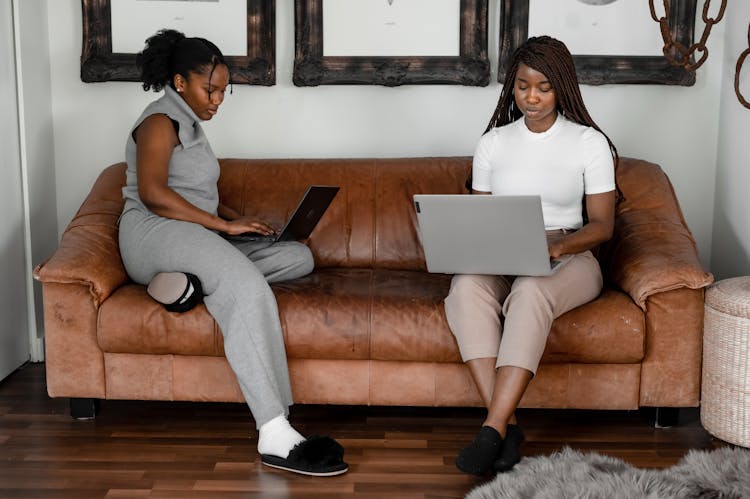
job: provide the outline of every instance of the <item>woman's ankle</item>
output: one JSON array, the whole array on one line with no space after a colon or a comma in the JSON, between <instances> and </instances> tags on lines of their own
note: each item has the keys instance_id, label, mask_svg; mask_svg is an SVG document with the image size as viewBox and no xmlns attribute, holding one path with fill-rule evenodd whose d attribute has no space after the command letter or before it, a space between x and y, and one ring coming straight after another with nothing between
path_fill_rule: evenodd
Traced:
<instances>
[{"instance_id":1,"label":"woman's ankle","mask_svg":"<svg viewBox=\"0 0 750 499\"><path fill-rule=\"evenodd\" d=\"M493 420L488 418L483 422L482 426L489 426L495 430L504 438L506 434L507 430L507 423L497 420Z\"/></svg>"}]
</instances>

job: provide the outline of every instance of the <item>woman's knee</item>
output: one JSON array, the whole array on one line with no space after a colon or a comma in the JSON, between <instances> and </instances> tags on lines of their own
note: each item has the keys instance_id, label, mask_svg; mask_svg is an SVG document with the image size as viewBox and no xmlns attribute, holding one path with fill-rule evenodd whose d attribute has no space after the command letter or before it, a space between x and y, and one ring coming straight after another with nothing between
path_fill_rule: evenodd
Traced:
<instances>
[{"instance_id":1,"label":"woman's knee","mask_svg":"<svg viewBox=\"0 0 750 499\"><path fill-rule=\"evenodd\" d=\"M497 286L495 282L496 276L476 275L459 275L453 275L449 292L449 296L463 297L472 296L479 294L494 296L497 291Z\"/></svg>"},{"instance_id":2,"label":"woman's knee","mask_svg":"<svg viewBox=\"0 0 750 499\"><path fill-rule=\"evenodd\" d=\"M314 259L311 251L305 244L297 242L285 242L274 245L271 249L271 251L260 265L268 282L281 282L299 278L309 274L314 270Z\"/></svg>"},{"instance_id":3,"label":"woman's knee","mask_svg":"<svg viewBox=\"0 0 750 499\"><path fill-rule=\"evenodd\" d=\"M471 275L455 275L452 280L450 290L444 301L444 308L449 325L453 329L466 320L468 316L498 315L500 311L500 305L499 286L494 282L495 276Z\"/></svg>"},{"instance_id":4,"label":"woman's knee","mask_svg":"<svg viewBox=\"0 0 750 499\"><path fill-rule=\"evenodd\" d=\"M307 245L300 243L291 247L290 251L292 251L292 257L297 275L298 278L309 274L314 270L314 258L311 251Z\"/></svg>"},{"instance_id":5,"label":"woman's knee","mask_svg":"<svg viewBox=\"0 0 750 499\"><path fill-rule=\"evenodd\" d=\"M550 300L539 278L531 277L518 277L514 282L510 292L503 304L503 312L506 316L511 305L518 306L522 304L526 307L539 308L539 307L550 308Z\"/></svg>"},{"instance_id":6,"label":"woman's knee","mask_svg":"<svg viewBox=\"0 0 750 499\"><path fill-rule=\"evenodd\" d=\"M544 293L544 286L543 286L540 278L523 276L525 277L518 277L514 283L510 294L524 296L530 296L536 299L543 297Z\"/></svg>"},{"instance_id":7,"label":"woman's knee","mask_svg":"<svg viewBox=\"0 0 750 499\"><path fill-rule=\"evenodd\" d=\"M444 301L447 314L451 315L452 311L458 309L462 308L462 304L471 300L471 296L475 295L479 287L474 275L453 275L449 292Z\"/></svg>"}]
</instances>

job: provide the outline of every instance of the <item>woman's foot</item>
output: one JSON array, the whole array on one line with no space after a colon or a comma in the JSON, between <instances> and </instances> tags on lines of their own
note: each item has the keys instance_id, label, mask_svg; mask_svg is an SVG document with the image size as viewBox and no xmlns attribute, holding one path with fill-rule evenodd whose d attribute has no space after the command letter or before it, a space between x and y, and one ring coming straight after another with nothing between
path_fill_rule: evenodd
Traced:
<instances>
[{"instance_id":1,"label":"woman's foot","mask_svg":"<svg viewBox=\"0 0 750 499\"><path fill-rule=\"evenodd\" d=\"M348 469L348 465L343 460L344 448L330 437L312 436L306 439L291 426L284 415L280 415L262 425L259 430L258 451L261 456L261 461L264 465L292 472L313 476L333 476L345 473Z\"/></svg>"},{"instance_id":2,"label":"woman's foot","mask_svg":"<svg viewBox=\"0 0 750 499\"><path fill-rule=\"evenodd\" d=\"M261 462L267 466L304 475L323 477L342 475L348 471L348 464L343 461L344 448L331 437L315 435L303 440L292 449L285 458L268 454L261 454Z\"/></svg>"},{"instance_id":3,"label":"woman's foot","mask_svg":"<svg viewBox=\"0 0 750 499\"><path fill-rule=\"evenodd\" d=\"M505 440L504 438L502 449L498 457L493 463L493 467L496 472L504 472L509 470L517 463L521 460L520 445L524 440L524 436L519 426L512 424L507 425Z\"/></svg>"},{"instance_id":4,"label":"woman's foot","mask_svg":"<svg viewBox=\"0 0 750 499\"><path fill-rule=\"evenodd\" d=\"M190 310L203 300L202 286L200 281L197 276L189 273L177 272L162 272L154 276L147 288L148 294L155 300L164 305L167 310L171 312L185 312Z\"/></svg>"},{"instance_id":5,"label":"woman's foot","mask_svg":"<svg viewBox=\"0 0 750 499\"><path fill-rule=\"evenodd\" d=\"M284 413L260 425L257 449L260 455L266 454L286 457L294 447L306 439L290 425Z\"/></svg>"},{"instance_id":6,"label":"woman's foot","mask_svg":"<svg viewBox=\"0 0 750 499\"><path fill-rule=\"evenodd\" d=\"M503 439L499 432L492 427L483 425L479 432L476 436L471 444L460 451L456 459L456 465L462 472L478 475L484 475L492 470L493 464L500 455L503 448Z\"/></svg>"}]
</instances>

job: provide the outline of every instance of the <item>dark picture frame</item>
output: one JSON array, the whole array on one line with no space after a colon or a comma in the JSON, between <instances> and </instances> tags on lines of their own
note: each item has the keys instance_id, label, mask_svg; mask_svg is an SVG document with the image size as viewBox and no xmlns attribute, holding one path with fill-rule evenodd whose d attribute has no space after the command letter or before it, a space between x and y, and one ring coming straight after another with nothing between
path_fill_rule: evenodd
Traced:
<instances>
[{"instance_id":1,"label":"dark picture frame","mask_svg":"<svg viewBox=\"0 0 750 499\"><path fill-rule=\"evenodd\" d=\"M488 0L461 0L459 17L460 29L459 56L323 56L323 0L295 0L295 55L293 81L296 86L312 86L332 84L352 84L394 86L413 84L452 84L472 86L487 86L490 79L490 66L487 50L488 42Z\"/></svg>"},{"instance_id":2,"label":"dark picture frame","mask_svg":"<svg viewBox=\"0 0 750 499\"><path fill-rule=\"evenodd\" d=\"M112 53L112 29L110 0L82 0L83 20L83 37L81 61L81 80L86 83L112 81L140 81L140 75L136 63L136 55L129 53ZM275 84L275 2L271 0L247 0L247 56L226 56L233 83L270 86ZM220 41L211 40L219 45Z\"/></svg>"},{"instance_id":3,"label":"dark picture frame","mask_svg":"<svg viewBox=\"0 0 750 499\"><path fill-rule=\"evenodd\" d=\"M616 84L656 84L690 86L695 84L695 73L684 68L672 65L665 56L600 55L573 54L579 83L593 85ZM529 0L502 0L500 26L500 43L498 75L498 81L504 81L507 66L513 53L528 37ZM696 12L696 0L681 0L671 3L669 23L673 39L688 47L693 43Z\"/></svg>"}]
</instances>

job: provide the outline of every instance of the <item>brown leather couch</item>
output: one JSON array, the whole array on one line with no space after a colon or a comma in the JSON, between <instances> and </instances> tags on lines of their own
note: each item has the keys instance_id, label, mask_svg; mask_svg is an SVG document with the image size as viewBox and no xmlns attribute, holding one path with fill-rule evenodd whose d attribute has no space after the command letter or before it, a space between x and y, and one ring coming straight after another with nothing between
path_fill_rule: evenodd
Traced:
<instances>
[{"instance_id":1,"label":"brown leather couch","mask_svg":"<svg viewBox=\"0 0 750 499\"><path fill-rule=\"evenodd\" d=\"M470 157L449 158L282 160L221 160L220 201L247 215L259 214L280 226L308 184L340 184L341 190L308 242L316 261L316 271L303 279L273 286L278 302L296 403L429 406L477 406L482 404L446 323L442 302L448 291L451 276L426 273L411 197L416 193L462 193L471 163ZM668 178L657 165L623 157L616 177L624 198L618 206L614 238L598 252L607 284L599 298L556 319L538 373L520 404L524 407L614 409L633 409L641 407L696 407L699 403L704 289L713 278L701 268L693 238L685 223ZM124 182L124 163L105 168L63 235L56 253L35 269L35 277L43 283L47 381L50 397L71 397L73 413L89 408L94 399L133 399L207 401L243 401L241 393L224 355L221 332L203 305L185 314L170 313L148 297L145 288L130 281L123 267L118 250L117 223L123 204L120 189Z\"/></svg>"}]
</instances>

